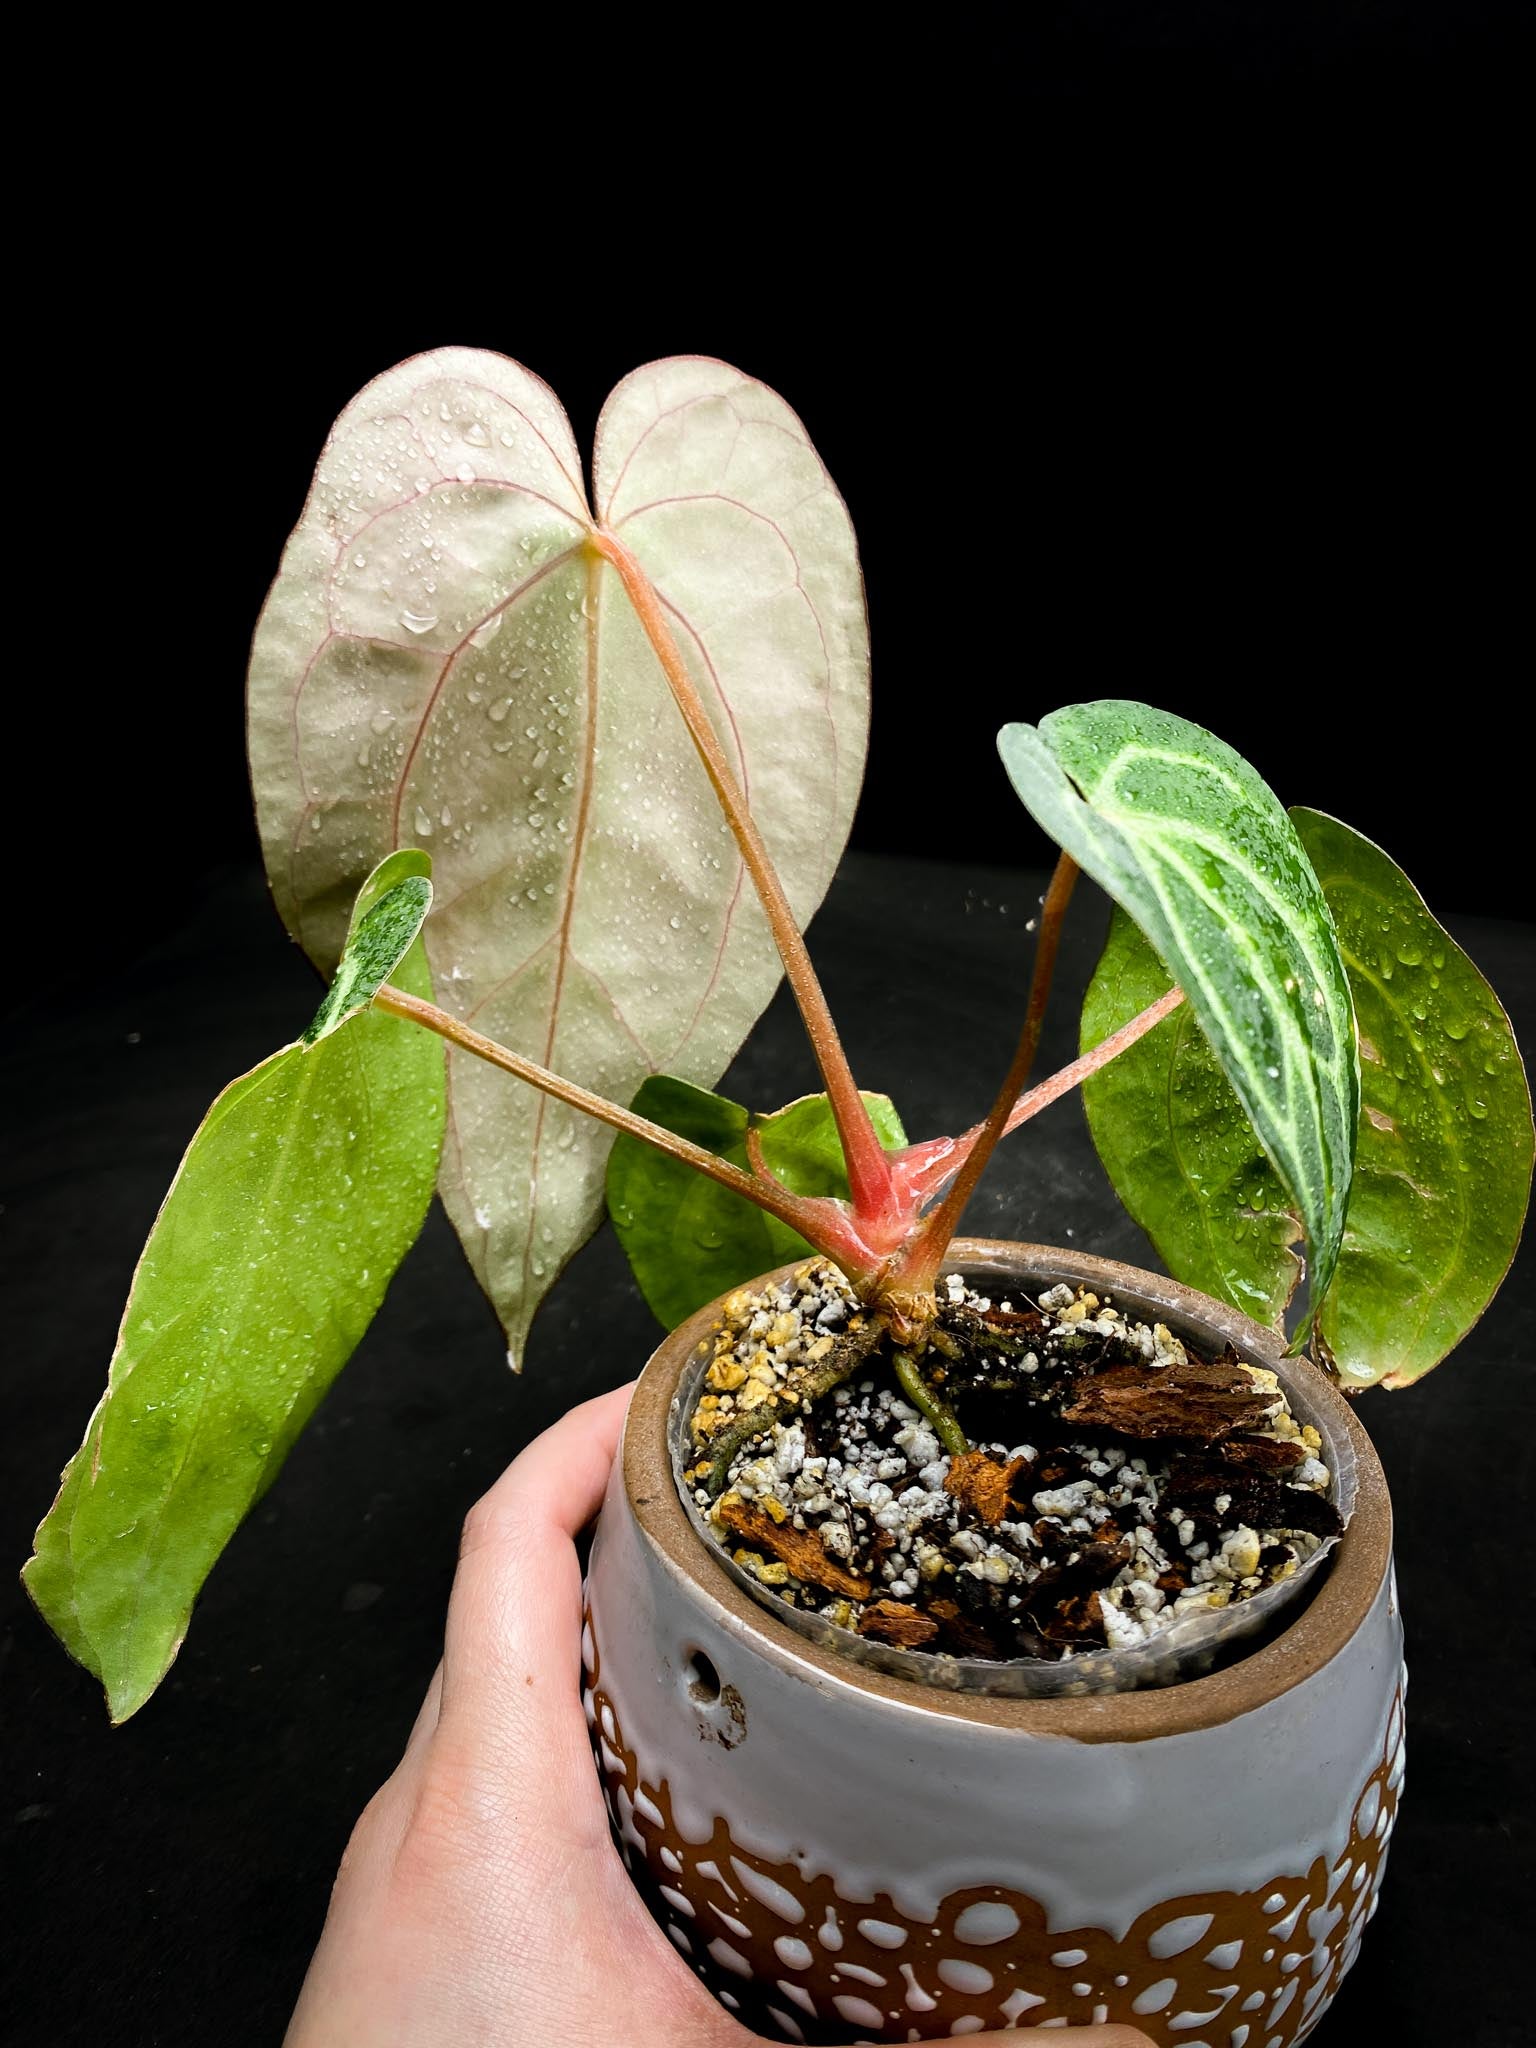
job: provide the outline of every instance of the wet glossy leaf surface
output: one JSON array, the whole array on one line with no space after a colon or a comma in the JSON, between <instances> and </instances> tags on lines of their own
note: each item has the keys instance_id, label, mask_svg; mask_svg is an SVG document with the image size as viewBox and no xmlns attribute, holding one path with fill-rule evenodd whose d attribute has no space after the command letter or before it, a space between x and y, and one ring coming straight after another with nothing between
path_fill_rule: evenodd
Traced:
<instances>
[{"instance_id":1,"label":"wet glossy leaf surface","mask_svg":"<svg viewBox=\"0 0 1536 2048\"><path fill-rule=\"evenodd\" d=\"M1361 1040L1363 1104L1355 1182L1338 1273L1321 1309L1320 1330L1346 1384L1407 1384L1429 1370L1456 1345L1487 1307L1514 1255L1526 1209L1533 1159L1532 1098L1509 1021L1489 983L1428 910L1410 881L1379 847L1329 816L1299 808L1292 814L1334 911L1354 991Z\"/></svg>"},{"instance_id":2,"label":"wet glossy leaf surface","mask_svg":"<svg viewBox=\"0 0 1536 2048\"><path fill-rule=\"evenodd\" d=\"M72 1654L103 1681L113 1720L125 1720L151 1695L176 1655L203 1580L359 1341L421 1225L431 1196L443 1129L443 1059L438 1039L384 1013L366 1012L279 1052L222 1091L194 1137L143 1250L102 1398L23 1574L33 1599ZM423 878L394 876L361 907L361 953L340 978L351 989L377 969L418 995L432 992L419 943L402 962L392 950L405 928L396 914L369 927L369 917L420 895Z\"/></svg>"},{"instance_id":3,"label":"wet glossy leaf surface","mask_svg":"<svg viewBox=\"0 0 1536 2048\"><path fill-rule=\"evenodd\" d=\"M1405 1384L1426 1372L1454 1347L1488 1306L1518 1242L1531 1176L1533 1141L1529 1091L1508 1020L1485 978L1433 917L1407 878L1380 848L1331 818L1299 808L1292 815L1328 896L1351 981L1361 1040L1362 1110L1355 1174L1336 1279L1323 1301L1317 1328L1346 1385ZM1182 1010L1085 1085L1085 1103L1095 1142L1120 1195L1176 1277L1276 1321L1293 1279L1280 1189L1204 1039L1180 1023ZM1142 935L1118 914L1083 1008L1083 1043L1096 1043L1169 984Z\"/></svg>"},{"instance_id":4,"label":"wet glossy leaf surface","mask_svg":"<svg viewBox=\"0 0 1536 2048\"><path fill-rule=\"evenodd\" d=\"M368 878L355 903L348 938L330 987L303 1040L311 1046L369 1006L381 986L388 981L420 932L432 900L430 856L409 848L385 858Z\"/></svg>"},{"instance_id":5,"label":"wet glossy leaf surface","mask_svg":"<svg viewBox=\"0 0 1536 2048\"><path fill-rule=\"evenodd\" d=\"M346 1842L366 1796L396 1765L441 1652L443 1616L463 1516L518 1451L569 1406L632 1377L661 1334L610 1231L599 1231L553 1294L522 1378L498 1370L501 1346L445 1221L432 1215L360 1349L212 1578L170 1678L147 1710L108 1738L96 1688L29 1613L16 1612L0 1698L16 1792L7 1816L25 1880L7 1898L9 1941L29 1962L5 2018L19 2041L269 2045L281 2041ZM221 1082L291 1034L320 998L257 878L223 877L213 904L233 949L215 949L178 898L168 939L60 1018L37 1010L9 1035L8 1326L24 1396L8 1416L14 1564L93 1405L127 1276L173 1166L159 1132L190 1134ZM1445 1478L1528 1436L1528 1322L1536 1249L1527 1244L1499 1299L1448 1366L1412 1394L1365 1402L1363 1416L1387 1467L1395 1511L1402 1606L1418 1649L1409 1709L1420 1769L1392 1847L1387 1897L1315 2048L1417 2040L1424 2015L1463 1981L1462 1954L1475 1948L1483 1991L1459 2048L1508 2048L1526 2023L1518 1924L1487 1901L1524 1896L1524 1844L1507 1829L1510 1760L1528 1742L1520 1635L1509 1631L1507 1518L1476 1515L1445 1541ZM846 862L822 915L818 951L834 1013L851 1025L886 1014L893 920L930 935L924 974L907 978L901 1028L869 1042L864 1064L916 1134L963 1128L984 1106L1018 1026L1023 970L998 973L999 950L1028 963L1023 922L1045 875L859 854ZM1155 1267L1158 1259L1116 1199L1070 1099L1000 1148L967 1219L974 1232L1067 1245ZM794 1010L781 993L721 1090L760 1107L815 1085ZM1536 1027L1536 953L1530 926L1445 919L1507 1003L1518 1034ZM1103 935L1087 916L1068 919L1061 987L1084 985ZM1078 1018L1067 1001L1048 1012L1040 1073L1076 1055ZM190 1058L175 1044L194 990L204 990L209 1040ZM966 990L965 1044L996 1049L976 1062L938 1056L957 1036L956 990ZM104 1896L112 1900L109 1952L96 1957ZM808 1075L770 1095L775 1076Z\"/></svg>"},{"instance_id":6,"label":"wet glossy leaf surface","mask_svg":"<svg viewBox=\"0 0 1536 2048\"><path fill-rule=\"evenodd\" d=\"M1301 1271L1292 1246L1301 1232L1287 1206L1285 1191L1186 1002L1174 1014L1084 1084L1083 1099L1094 1143L1117 1191L1172 1275L1278 1328ZM1132 920L1118 907L1082 1011L1081 1047L1086 1053L1170 987L1169 974Z\"/></svg>"},{"instance_id":7,"label":"wet glossy leaf surface","mask_svg":"<svg viewBox=\"0 0 1536 2048\"><path fill-rule=\"evenodd\" d=\"M659 1068L707 1085L722 1071L778 982L778 956L655 659L612 572L587 546L597 522L617 533L649 573L802 922L820 901L846 837L860 781L867 720L867 639L856 551L846 512L795 415L769 389L716 361L683 357L637 370L612 393L598 426L590 507L572 430L551 391L516 363L482 351L447 348L400 365L369 386L338 420L257 632L250 674L250 753L268 874L288 926L328 970L359 878L391 848L416 844L432 851L439 897L426 937L438 1002L495 1038L620 1103ZM472 1263L519 1352L537 1302L601 1216L606 1132L454 1051L441 1191Z\"/></svg>"},{"instance_id":8,"label":"wet glossy leaf surface","mask_svg":"<svg viewBox=\"0 0 1536 2048\"><path fill-rule=\"evenodd\" d=\"M666 1328L672 1328L721 1293L810 1251L806 1241L782 1222L641 1141L622 1136L615 1140L608 1166L608 1205L615 1228L648 1303ZM743 1106L668 1076L656 1076L644 1083L631 1106L639 1113L746 1169L746 1130L754 1121L769 1168L794 1194L848 1197L848 1183L834 1121L825 1095L805 1097L773 1114L753 1119ZM906 1144L900 1120L888 1096L867 1093L863 1096L882 1144L890 1151Z\"/></svg>"},{"instance_id":9,"label":"wet glossy leaf surface","mask_svg":"<svg viewBox=\"0 0 1536 2048\"><path fill-rule=\"evenodd\" d=\"M1324 1290L1338 1261L1358 1120L1359 1085L1349 988L1327 904L1289 818L1259 775L1225 743L1185 720L1135 703L1108 700L1057 711L1035 727L1011 724L999 736L999 748L1019 795L1041 824L1137 922L1179 985L1304 1223L1316 1289Z\"/></svg>"}]
</instances>

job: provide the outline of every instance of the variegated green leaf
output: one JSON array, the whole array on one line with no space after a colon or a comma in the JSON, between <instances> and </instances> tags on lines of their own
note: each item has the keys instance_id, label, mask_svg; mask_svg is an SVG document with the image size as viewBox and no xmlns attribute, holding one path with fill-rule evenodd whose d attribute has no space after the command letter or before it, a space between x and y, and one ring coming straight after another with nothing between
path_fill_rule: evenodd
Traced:
<instances>
[{"instance_id":1,"label":"variegated green leaf","mask_svg":"<svg viewBox=\"0 0 1536 2048\"><path fill-rule=\"evenodd\" d=\"M1012 724L999 735L1000 752L1018 793L1039 822L1135 919L1180 985L1302 1220L1311 1257L1312 1299L1321 1299L1337 1265L1352 1171L1359 1099L1359 1073L1349 988L1327 902L1290 821L1269 787L1235 751L1197 725L1132 701L1108 700L1059 710L1034 727Z\"/></svg>"},{"instance_id":2,"label":"variegated green leaf","mask_svg":"<svg viewBox=\"0 0 1536 2048\"><path fill-rule=\"evenodd\" d=\"M1508 1019L1476 967L1433 917L1407 878L1379 847L1331 818L1299 808L1291 815L1326 892L1351 980L1362 1052L1362 1120L1341 1258L1317 1319L1317 1332L1347 1386L1404 1385L1428 1371L1461 1340L1490 1302L1518 1242L1532 1173L1533 1136L1530 1094ZM1205 1040L1188 1022L1186 1005L1084 1085L1089 1127L1116 1189L1175 1277L1277 1324L1296 1278L1285 1194ZM1131 921L1118 912L1083 1006L1082 1047L1095 1045L1169 986L1167 972Z\"/></svg>"},{"instance_id":3,"label":"variegated green leaf","mask_svg":"<svg viewBox=\"0 0 1536 2048\"><path fill-rule=\"evenodd\" d=\"M421 929L432 900L431 857L416 849L404 849L386 857L367 879L354 906L348 936L336 974L302 1042L311 1046L366 1008L409 951Z\"/></svg>"}]
</instances>

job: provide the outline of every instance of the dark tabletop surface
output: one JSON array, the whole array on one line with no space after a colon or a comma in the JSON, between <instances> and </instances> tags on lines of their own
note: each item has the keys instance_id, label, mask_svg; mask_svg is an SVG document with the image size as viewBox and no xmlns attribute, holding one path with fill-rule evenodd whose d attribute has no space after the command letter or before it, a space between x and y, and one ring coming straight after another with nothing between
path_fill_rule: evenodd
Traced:
<instances>
[{"instance_id":1,"label":"dark tabletop surface","mask_svg":"<svg viewBox=\"0 0 1536 2048\"><path fill-rule=\"evenodd\" d=\"M553 1293L516 1379L446 1221L435 1211L368 1336L273 1489L214 1572L179 1660L156 1698L123 1730L109 1730L96 1685L57 1648L12 1578L100 1390L133 1263L187 1138L218 1088L293 1035L313 1007L315 985L250 872L226 871L171 908L161 935L102 987L70 983L70 964L7 1032L3 1099L10 1122L0 1220L8 1364L0 1510L7 1584L0 1648L4 1781L0 1828L9 1867L2 2025L18 2044L276 2044L323 1918L329 1883L356 1813L396 1760L434 1665L462 1516L513 1454L568 1404L632 1377L658 1336L609 1233L600 1233ZM1313 2040L1327 2048L1373 2039L1505 2048L1529 2037L1528 1941L1518 1927L1532 1894L1529 1540L1532 1358L1525 1291L1536 1276L1528 1249L1491 1315L1428 1385L1361 1403L1392 1483L1411 1676L1408 1792L1379 1912L1356 1970ZM981 1113L1016 1031L1039 875L865 856L848 858L810 936L861 1081L892 1092L914 1137L958 1128ZM1074 1244L1142 1264L1157 1263L1110 1193L1071 1097L1000 1154L967 1219L976 1233ZM768 1108L815 1085L792 1010L780 994L722 1085L739 1099ZM1500 991L1526 1048L1535 1043L1536 957L1529 926L1460 918L1451 926ZM1073 914L1063 982L1080 987L1102 932L1102 905ZM1047 1033L1043 1073L1074 1051L1075 1010L1064 987ZM926 935L892 979L891 924Z\"/></svg>"}]
</instances>

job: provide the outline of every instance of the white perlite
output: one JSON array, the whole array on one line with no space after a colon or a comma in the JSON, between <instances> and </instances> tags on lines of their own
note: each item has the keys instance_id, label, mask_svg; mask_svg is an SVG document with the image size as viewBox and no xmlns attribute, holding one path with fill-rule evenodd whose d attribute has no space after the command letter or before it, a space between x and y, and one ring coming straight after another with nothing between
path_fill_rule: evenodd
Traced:
<instances>
[{"instance_id":1,"label":"white perlite","mask_svg":"<svg viewBox=\"0 0 1536 2048\"><path fill-rule=\"evenodd\" d=\"M1066 1446L1087 1476L1026 1492L1034 1520L1006 1519L989 1529L944 1485L952 1465L929 1421L891 1386L883 1363L825 1397L819 1413L833 1412L844 1456L811 1454L803 1419L780 1422L736 1454L725 1489L799 1530L814 1530L828 1556L845 1564L860 1557L876 1586L871 1598L909 1602L923 1585L964 1576L1010 1592L1005 1605L1015 1611L1042 1570L1040 1523L1088 1546L1110 1518L1130 1545L1130 1556L1096 1597L1110 1648L1140 1645L1194 1610L1224 1607L1293 1572L1320 1547L1320 1538L1304 1530L1224 1524L1215 1540L1197 1540L1196 1524L1186 1514L1174 1525L1158 1509L1168 1467L1087 1437ZM862 1312L840 1273L814 1260L771 1293L753 1296L743 1289L729 1299L700 1409L701 1439L830 1350L835 1338ZM1063 1334L1111 1336L1152 1368L1185 1363L1185 1346L1163 1325L1128 1320L1108 1301L1062 1284L1043 1293L1036 1305L1046 1320L1039 1351ZM1305 1448L1286 1483L1298 1493L1328 1494L1332 1482L1315 1431L1297 1425L1274 1373L1245 1365L1256 1388L1274 1398L1258 1435ZM856 1625L864 1605L802 1584L780 1563L742 1547L735 1560L771 1586L844 1626ZM988 1442L973 1447L1031 1468L1041 1457L1032 1444ZM941 1299L985 1313L994 1304L949 1274ZM1218 1518L1232 1510L1232 1495L1220 1494L1212 1504ZM1156 1582L1172 1575L1188 1579L1182 1589L1167 1591ZM711 1496L700 1486L694 1497L708 1515ZM728 1548L734 1541L718 1519L714 1531ZM1033 1354L1018 1363L1026 1374L1040 1366ZM1065 1563L1076 1563L1082 1548L1070 1548ZM876 1530L890 1541L875 1550Z\"/></svg>"}]
</instances>

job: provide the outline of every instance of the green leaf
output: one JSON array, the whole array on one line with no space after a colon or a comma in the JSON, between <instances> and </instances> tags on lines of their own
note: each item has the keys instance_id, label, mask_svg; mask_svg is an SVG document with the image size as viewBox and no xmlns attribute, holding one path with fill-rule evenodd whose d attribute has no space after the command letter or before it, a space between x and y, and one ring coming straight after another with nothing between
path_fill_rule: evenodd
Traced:
<instances>
[{"instance_id":1,"label":"green leaf","mask_svg":"<svg viewBox=\"0 0 1536 2048\"><path fill-rule=\"evenodd\" d=\"M672 1329L711 1300L750 1279L812 1251L805 1239L746 1200L639 1140L619 1136L610 1153L607 1180L609 1214L647 1302L665 1326ZM655 1076L644 1083L631 1104L635 1111L745 1169L747 1128L755 1125L768 1166L794 1194L847 1198L849 1192L842 1151L826 1096L804 1097L771 1115L753 1117L739 1104L670 1076ZM863 1096L882 1144L891 1151L907 1144L900 1120L888 1096L867 1093Z\"/></svg>"},{"instance_id":2,"label":"green leaf","mask_svg":"<svg viewBox=\"0 0 1536 2048\"><path fill-rule=\"evenodd\" d=\"M312 1038L284 1049L222 1091L194 1137L140 1257L106 1387L23 1575L34 1601L74 1657L103 1681L113 1721L122 1722L148 1699L175 1657L204 1578L362 1336L427 1211L443 1124L443 1057L436 1037L384 1012L356 1013L349 994ZM420 876L389 876L363 900L339 981L356 992L376 970L417 995L432 993L415 928ZM411 949L403 961L392 950L401 937Z\"/></svg>"},{"instance_id":3,"label":"green leaf","mask_svg":"<svg viewBox=\"0 0 1536 2048\"><path fill-rule=\"evenodd\" d=\"M1532 1172L1533 1134L1530 1093L1508 1021L1487 981L1433 917L1403 872L1375 844L1323 814L1299 809L1291 813L1333 911L1353 991L1362 1049L1363 1112L1341 1258L1317 1319L1318 1334L1349 1386L1409 1384L1445 1357L1489 1305L1518 1243ZM1183 1007L1084 1085L1090 1129L1117 1191L1174 1276L1276 1324L1295 1281L1280 1188L1205 1040L1187 1024ZM1165 970L1130 921L1118 913L1084 1004L1083 1049L1100 1041L1169 985Z\"/></svg>"},{"instance_id":4,"label":"green leaf","mask_svg":"<svg viewBox=\"0 0 1536 2048\"><path fill-rule=\"evenodd\" d=\"M1311 1256L1313 1299L1325 1293L1339 1257L1358 1121L1359 1077L1349 988L1327 904L1291 822L1266 784L1233 749L1195 724L1137 703L1109 700L1059 710L1036 727L1011 724L998 736L1001 754L1019 795L1040 823L1137 922L1180 985L1303 1222Z\"/></svg>"},{"instance_id":5,"label":"green leaf","mask_svg":"<svg viewBox=\"0 0 1536 2048\"><path fill-rule=\"evenodd\" d=\"M1532 1173L1533 1133L1531 1095L1509 1020L1485 978L1432 915L1407 877L1378 846L1325 814L1299 809L1291 813L1334 912L1354 992L1362 1055L1363 1111L1354 1185L1339 1268L1318 1316L1321 1337L1347 1384L1408 1385L1444 1358L1485 1311L1509 1266L1521 1234Z\"/></svg>"},{"instance_id":6,"label":"green leaf","mask_svg":"<svg viewBox=\"0 0 1536 2048\"><path fill-rule=\"evenodd\" d=\"M590 503L571 426L549 388L514 362L484 351L450 347L411 359L370 384L337 421L256 633L250 673L250 757L265 856L277 903L292 932L329 971L360 876L390 849L413 842L434 850L440 904L425 932L439 1003L477 1028L617 1102L662 1068L706 1087L722 1072L778 983L780 960L680 717L615 573L588 544L599 525L620 535L657 587L802 924L829 884L852 819L867 728L867 633L855 542L846 511L796 415L768 388L719 362L685 357L640 368L611 394L598 425ZM538 1301L601 1217L606 1130L454 1049L441 1192L473 1266L519 1351Z\"/></svg>"},{"instance_id":7,"label":"green leaf","mask_svg":"<svg viewBox=\"0 0 1536 2048\"><path fill-rule=\"evenodd\" d=\"M1187 1003L1085 1082L1083 1094L1090 1132L1113 1186L1173 1276L1278 1329L1301 1273L1292 1247L1301 1234L1282 1185ZM1103 952L1083 1002L1080 1049L1086 1054L1170 987L1169 973L1132 920L1117 906Z\"/></svg>"},{"instance_id":8,"label":"green leaf","mask_svg":"<svg viewBox=\"0 0 1536 2048\"><path fill-rule=\"evenodd\" d=\"M302 1042L310 1047L367 1008L410 949L419 934L432 901L431 857L413 848L394 853L381 862L359 892L342 957L327 993Z\"/></svg>"}]
</instances>

